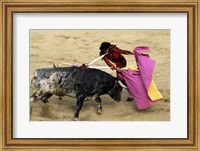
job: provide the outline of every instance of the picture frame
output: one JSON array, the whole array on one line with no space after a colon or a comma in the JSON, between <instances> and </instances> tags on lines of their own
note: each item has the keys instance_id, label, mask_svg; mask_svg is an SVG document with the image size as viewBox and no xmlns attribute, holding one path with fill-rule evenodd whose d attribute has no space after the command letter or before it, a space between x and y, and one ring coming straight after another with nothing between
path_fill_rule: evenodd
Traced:
<instances>
[{"instance_id":1,"label":"picture frame","mask_svg":"<svg viewBox=\"0 0 200 151\"><path fill-rule=\"evenodd\" d=\"M1 113L0 120L1 120L0 127L1 136L0 143L0 148L3 150L103 150L107 149L112 150L200 150L200 143L199 139L200 133L199 127L200 123L199 115L200 113L199 109L200 107L199 102L200 96L198 92L200 83L199 70L199 63L200 55L198 46L200 33L198 30L200 27L200 20L199 16L200 12L200 1L196 0L186 1L187 0L165 1L161 0L151 1L139 1L127 0L123 1L115 0L106 1L99 0L95 1L89 0L85 1L83 0L79 0L75 2L70 0L63 1L57 0L40 1L36 0L25 1L23 0L5 0L0 3L1 7L1 38L0 45L1 43L0 63L1 65L0 70L1 76L0 94L2 94L0 100L0 109ZM188 19L188 48L187 52L188 56L187 73L188 79L187 83L188 85L187 89L188 95L187 101L188 121L188 133L187 138L158 138L139 139L133 138L134 139L124 138L123 139L117 138L110 139L103 138L95 139L89 138L83 139L69 139L53 138L49 139L47 138L43 139L37 138L13 138L13 61L13 13L40 13L50 13L54 12L61 13L70 13L72 12L81 13L85 12L89 13L93 12L102 13L100 12L114 13L118 12L125 13L129 12L134 13L138 12L143 13L187 13Z\"/></svg>"}]
</instances>

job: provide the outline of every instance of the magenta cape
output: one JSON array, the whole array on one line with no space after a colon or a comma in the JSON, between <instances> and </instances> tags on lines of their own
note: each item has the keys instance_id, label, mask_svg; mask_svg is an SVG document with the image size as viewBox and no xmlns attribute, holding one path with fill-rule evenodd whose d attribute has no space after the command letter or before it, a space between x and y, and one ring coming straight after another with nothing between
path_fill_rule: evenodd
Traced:
<instances>
[{"instance_id":1,"label":"magenta cape","mask_svg":"<svg viewBox=\"0 0 200 151\"><path fill-rule=\"evenodd\" d=\"M128 88L128 90L131 96L134 100L136 105L137 105L138 109L144 109L158 102L159 101L152 101L148 95L148 90L151 83L154 69L156 63L154 60L150 59L148 54L142 54L148 51L150 49L147 47L137 47L134 49L135 57L139 70L133 70L130 68L129 68L125 70L124 69L120 70L121 75L122 77L125 81Z\"/></svg>"}]
</instances>

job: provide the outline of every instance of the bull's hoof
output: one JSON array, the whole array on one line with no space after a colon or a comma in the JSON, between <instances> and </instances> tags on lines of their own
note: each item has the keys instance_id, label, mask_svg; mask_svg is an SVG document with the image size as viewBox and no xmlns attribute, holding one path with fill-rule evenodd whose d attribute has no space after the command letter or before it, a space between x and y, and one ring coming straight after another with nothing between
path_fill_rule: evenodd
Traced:
<instances>
[{"instance_id":1,"label":"bull's hoof","mask_svg":"<svg viewBox=\"0 0 200 151\"><path fill-rule=\"evenodd\" d=\"M133 99L134 98L128 97L126 101L129 102L133 101Z\"/></svg>"},{"instance_id":2,"label":"bull's hoof","mask_svg":"<svg viewBox=\"0 0 200 151\"><path fill-rule=\"evenodd\" d=\"M102 114L102 109L97 109L97 113L100 114Z\"/></svg>"},{"instance_id":3,"label":"bull's hoof","mask_svg":"<svg viewBox=\"0 0 200 151\"><path fill-rule=\"evenodd\" d=\"M60 95L58 99L61 101L62 99L62 97Z\"/></svg>"},{"instance_id":4,"label":"bull's hoof","mask_svg":"<svg viewBox=\"0 0 200 151\"><path fill-rule=\"evenodd\" d=\"M80 121L79 118L75 117L72 119L75 121Z\"/></svg>"}]
</instances>

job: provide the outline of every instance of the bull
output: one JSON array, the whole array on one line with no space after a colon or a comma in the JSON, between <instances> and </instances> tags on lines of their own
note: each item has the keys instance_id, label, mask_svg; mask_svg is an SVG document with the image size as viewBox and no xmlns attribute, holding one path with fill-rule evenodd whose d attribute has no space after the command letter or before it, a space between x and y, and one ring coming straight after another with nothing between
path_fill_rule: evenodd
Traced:
<instances>
[{"instance_id":1,"label":"bull","mask_svg":"<svg viewBox=\"0 0 200 151\"><path fill-rule=\"evenodd\" d=\"M73 119L76 121L79 120L79 113L82 108L83 104L88 98L92 98L98 103L97 109L101 114L102 108L101 100L100 96L106 94L107 94L113 99L118 102L121 100L121 96L122 90L124 86L119 78L111 76L111 75L103 71L96 69L88 68L84 66L80 67L65 67L45 68L36 70L33 77L31 81L31 85L34 91L34 92L30 98L31 104L31 110L32 112L33 103L40 100L44 103L47 103L49 98L53 95L62 96L67 96L76 98L76 108Z\"/></svg>"}]
</instances>

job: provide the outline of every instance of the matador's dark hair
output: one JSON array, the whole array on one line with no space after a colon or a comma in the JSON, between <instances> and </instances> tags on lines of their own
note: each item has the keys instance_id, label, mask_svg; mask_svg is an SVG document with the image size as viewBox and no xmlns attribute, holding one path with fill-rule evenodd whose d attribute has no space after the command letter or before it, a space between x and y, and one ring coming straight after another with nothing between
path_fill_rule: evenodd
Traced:
<instances>
[{"instance_id":1,"label":"matador's dark hair","mask_svg":"<svg viewBox=\"0 0 200 151\"><path fill-rule=\"evenodd\" d=\"M107 50L111 44L112 43L106 42L102 42L100 47L98 48L101 50Z\"/></svg>"}]
</instances>

